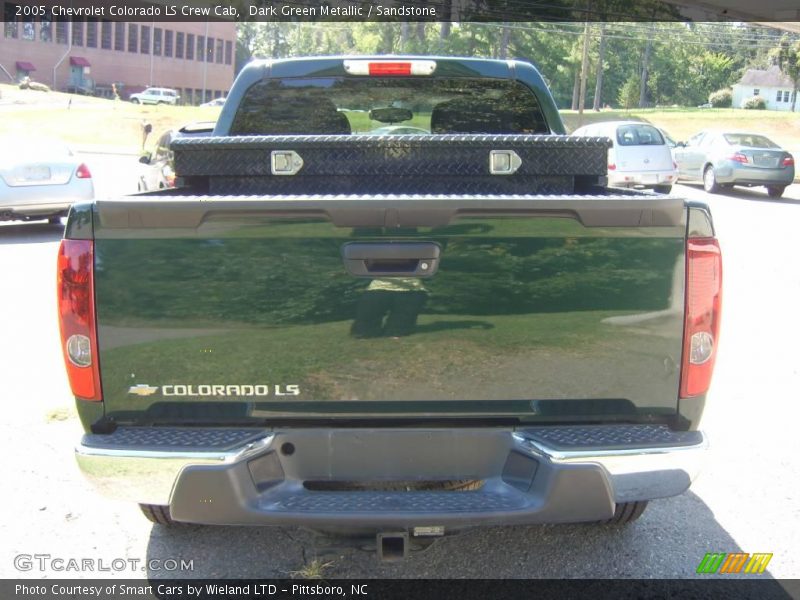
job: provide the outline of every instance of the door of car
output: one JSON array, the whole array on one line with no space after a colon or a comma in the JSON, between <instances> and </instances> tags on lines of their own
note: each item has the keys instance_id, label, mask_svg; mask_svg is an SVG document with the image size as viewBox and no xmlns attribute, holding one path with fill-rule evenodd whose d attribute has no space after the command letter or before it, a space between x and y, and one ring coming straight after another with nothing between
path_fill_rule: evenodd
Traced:
<instances>
[{"instance_id":1,"label":"door of car","mask_svg":"<svg viewBox=\"0 0 800 600\"><path fill-rule=\"evenodd\" d=\"M692 179L700 179L703 174L699 171L702 169L705 152L700 143L708 136L706 132L701 132L688 139L683 147L677 146L674 150L673 155L678 167L679 176Z\"/></svg>"}]
</instances>

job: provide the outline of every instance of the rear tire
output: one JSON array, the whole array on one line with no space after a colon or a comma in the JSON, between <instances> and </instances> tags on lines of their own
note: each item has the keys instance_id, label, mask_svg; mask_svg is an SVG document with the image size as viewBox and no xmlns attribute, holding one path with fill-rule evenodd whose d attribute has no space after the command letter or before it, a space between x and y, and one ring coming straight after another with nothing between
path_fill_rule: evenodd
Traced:
<instances>
[{"instance_id":1,"label":"rear tire","mask_svg":"<svg viewBox=\"0 0 800 600\"><path fill-rule=\"evenodd\" d=\"M153 523L166 526L174 525L176 522L171 518L169 506L160 505L140 504L140 508L145 517Z\"/></svg>"},{"instance_id":2,"label":"rear tire","mask_svg":"<svg viewBox=\"0 0 800 600\"><path fill-rule=\"evenodd\" d=\"M661 194L667 194L671 193L672 187L672 185L658 185L654 186L654 191Z\"/></svg>"},{"instance_id":3,"label":"rear tire","mask_svg":"<svg viewBox=\"0 0 800 600\"><path fill-rule=\"evenodd\" d=\"M140 104L140 101L136 98L134 98L130 101L134 104Z\"/></svg>"},{"instance_id":4,"label":"rear tire","mask_svg":"<svg viewBox=\"0 0 800 600\"><path fill-rule=\"evenodd\" d=\"M783 193L784 193L785 187L781 186L768 186L767 188L768 194L770 198L778 198L782 197Z\"/></svg>"},{"instance_id":5,"label":"rear tire","mask_svg":"<svg viewBox=\"0 0 800 600\"><path fill-rule=\"evenodd\" d=\"M643 513L648 505L648 501L637 501L617 504L615 510L614 516L610 519L602 522L605 524L612 525L625 525L638 519Z\"/></svg>"},{"instance_id":6,"label":"rear tire","mask_svg":"<svg viewBox=\"0 0 800 600\"><path fill-rule=\"evenodd\" d=\"M718 193L721 189L720 185L717 182L715 175L714 168L710 165L704 170L703 181L703 186L706 192L711 193Z\"/></svg>"}]
</instances>

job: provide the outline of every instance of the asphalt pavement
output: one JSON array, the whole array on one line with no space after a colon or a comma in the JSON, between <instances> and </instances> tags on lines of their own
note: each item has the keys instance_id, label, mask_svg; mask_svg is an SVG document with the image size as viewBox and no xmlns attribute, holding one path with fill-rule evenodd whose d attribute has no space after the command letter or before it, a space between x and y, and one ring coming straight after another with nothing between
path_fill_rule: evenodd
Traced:
<instances>
[{"instance_id":1,"label":"asphalt pavement","mask_svg":"<svg viewBox=\"0 0 800 600\"><path fill-rule=\"evenodd\" d=\"M151 526L135 506L98 497L80 477L71 452L81 433L63 368L58 338L55 299L55 255L62 228L44 223L0 224L2 342L0 346L4 408L0 428L0 480L5 481L4 516L0 522L0 577L300 577L316 559L325 577L447 577L536 578L541 577L690 578L706 552L773 552L766 577L800 578L797 542L800 537L800 435L800 373L795 346L800 335L797 305L800 294L800 274L795 257L800 255L800 186L794 185L781 201L769 200L761 190L743 190L710 197L697 186L676 186L674 193L710 203L724 256L724 307L719 357L703 426L713 443L703 473L688 492L676 498L652 502L642 518L630 526L573 525L482 528L440 540L401 563L377 563L373 542L322 537L297 528L173 527ZM135 191L134 156L86 155L98 183L98 196ZM59 570L46 558L25 571L18 556L35 554L93 560L95 572ZM193 560L192 567L170 572L170 560ZM127 567L100 571L116 558Z\"/></svg>"}]
</instances>

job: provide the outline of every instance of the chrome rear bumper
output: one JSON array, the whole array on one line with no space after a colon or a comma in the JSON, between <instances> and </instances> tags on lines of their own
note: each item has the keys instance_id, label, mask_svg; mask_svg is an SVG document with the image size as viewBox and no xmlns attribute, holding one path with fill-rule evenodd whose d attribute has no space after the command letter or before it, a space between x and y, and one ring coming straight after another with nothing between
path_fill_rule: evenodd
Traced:
<instances>
[{"instance_id":1,"label":"chrome rear bumper","mask_svg":"<svg viewBox=\"0 0 800 600\"><path fill-rule=\"evenodd\" d=\"M654 426L608 426L565 428L570 439L547 437L548 428L514 429L350 429L244 430L241 445L232 435L226 444L204 450L193 442L181 445L150 444L150 450L129 440L122 446L109 436L87 435L75 451L79 466L88 479L105 495L148 504L170 505L175 520L214 524L285 524L375 526L463 525L604 520L612 516L615 504L674 496L686 491L697 474L708 442L701 432L669 432ZM439 480L481 480L482 488L471 492L362 491L314 492L307 487L308 481L434 481ZM659 438L643 444L641 435Z\"/></svg>"}]
</instances>

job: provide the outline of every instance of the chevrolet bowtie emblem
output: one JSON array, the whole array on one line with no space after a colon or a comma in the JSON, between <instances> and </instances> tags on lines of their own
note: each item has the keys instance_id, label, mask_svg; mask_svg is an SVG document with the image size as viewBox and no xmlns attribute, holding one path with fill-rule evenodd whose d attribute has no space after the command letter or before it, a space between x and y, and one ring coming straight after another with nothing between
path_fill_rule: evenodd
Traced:
<instances>
[{"instance_id":1,"label":"chevrolet bowtie emblem","mask_svg":"<svg viewBox=\"0 0 800 600\"><path fill-rule=\"evenodd\" d=\"M130 387L128 393L141 396L147 396L155 394L159 388L157 387L150 386L146 384L138 384Z\"/></svg>"}]
</instances>

